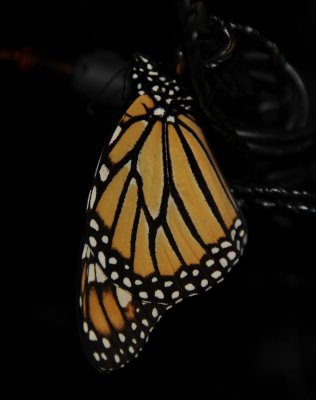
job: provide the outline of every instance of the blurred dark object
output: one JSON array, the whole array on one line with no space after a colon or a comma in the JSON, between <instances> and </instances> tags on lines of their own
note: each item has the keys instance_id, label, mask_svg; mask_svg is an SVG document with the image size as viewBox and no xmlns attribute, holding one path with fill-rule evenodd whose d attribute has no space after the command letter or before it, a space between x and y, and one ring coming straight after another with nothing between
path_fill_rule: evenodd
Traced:
<instances>
[{"instance_id":1,"label":"blurred dark object","mask_svg":"<svg viewBox=\"0 0 316 400\"><path fill-rule=\"evenodd\" d=\"M130 89L130 82L128 74L128 70L129 66L128 62L116 54L105 50L96 51L82 56L72 65L61 61L48 58L36 53L30 47L26 47L20 50L0 49L0 61L10 62L15 65L22 71L28 72L32 69L40 69L70 77L75 91L83 95L85 99L94 103L100 103L114 107L121 107L126 100L124 96L128 97Z\"/></svg>"},{"instance_id":2,"label":"blurred dark object","mask_svg":"<svg viewBox=\"0 0 316 400\"><path fill-rule=\"evenodd\" d=\"M130 87L129 70L130 64L118 55L108 51L100 50L80 57L76 64L73 79L73 84L76 91L80 93L93 102L100 103L117 107L122 107L130 93Z\"/></svg>"}]
</instances>

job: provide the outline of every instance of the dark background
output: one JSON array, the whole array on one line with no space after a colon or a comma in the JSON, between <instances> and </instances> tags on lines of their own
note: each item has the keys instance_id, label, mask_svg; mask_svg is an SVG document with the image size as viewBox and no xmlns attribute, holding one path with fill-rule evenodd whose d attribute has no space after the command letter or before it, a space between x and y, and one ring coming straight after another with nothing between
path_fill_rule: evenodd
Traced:
<instances>
[{"instance_id":1,"label":"dark background","mask_svg":"<svg viewBox=\"0 0 316 400\"><path fill-rule=\"evenodd\" d=\"M78 389L96 391L103 396L121 396L126 391L131 395L148 394L162 390L168 395L195 390L195 398L229 399L316 399L316 337L315 306L316 302L315 219L304 217L290 218L266 212L246 214L249 225L249 244L243 259L225 282L204 295L185 302L169 312L153 332L151 339L139 358L123 370L107 376L95 372L88 363L79 342L75 315L75 284L80 239L84 224L84 208L94 168L104 140L122 111L105 108L101 118L93 118L87 111L87 102L73 91L70 80L41 70L21 72L11 64L1 62L0 70L2 138L1 177L2 189L3 239L0 288L1 299L0 364L6 373L1 374L7 383L6 372L17 383L9 385L11 392L17 389L39 393L38 382L44 382L49 391L66 381L70 393ZM48 57L74 63L81 54L100 48L112 50L128 58L134 50L142 50L159 58L170 50L173 20L171 1L132 2L86 1L44 1L39 3L32 0L27 2L12 1L1 5L0 48L17 48L29 46ZM315 78L316 2L237 1L217 0L208 3L213 13L231 21L252 25L276 42L302 75L307 85L315 109L316 82ZM303 184L316 187L311 171L306 171ZM144 382L153 388L144 390Z\"/></svg>"}]
</instances>

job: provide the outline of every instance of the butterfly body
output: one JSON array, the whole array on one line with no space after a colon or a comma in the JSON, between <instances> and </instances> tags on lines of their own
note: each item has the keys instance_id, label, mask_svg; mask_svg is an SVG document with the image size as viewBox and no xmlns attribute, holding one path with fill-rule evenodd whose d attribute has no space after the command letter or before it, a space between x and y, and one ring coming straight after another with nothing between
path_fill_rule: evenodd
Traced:
<instances>
[{"instance_id":1,"label":"butterfly body","mask_svg":"<svg viewBox=\"0 0 316 400\"><path fill-rule=\"evenodd\" d=\"M83 282L81 292L81 325L85 328L83 334L87 349L90 343L89 334L99 344L105 337L109 342L112 334L117 334L111 343L120 343L119 334L131 340L143 342L147 336L135 339L136 330L131 329L132 322L138 326L137 319L145 320L150 329L165 309L187 297L203 292L222 280L241 256L247 237L244 220L219 169L202 131L192 114L193 99L178 82L161 73L155 64L142 55L136 55L133 75L139 95L126 112L101 156L88 202L86 238L83 254ZM110 302L101 294L105 291L113 293L126 293L125 298L130 298L129 308L109 307ZM124 356L106 349L105 355L111 354L111 367L102 367L108 370L122 365L124 359L128 361L137 350L130 344L134 351L126 356L126 349L112 344L112 348L122 349ZM122 324L110 325L111 313L120 314ZM102 352L96 350L97 356L93 362L102 366ZM113 298L112 303L120 303L117 294ZM113 329L100 329L107 324ZM130 310L139 308L139 314ZM96 307L100 311L94 315ZM149 313L152 318L144 318Z\"/></svg>"}]
</instances>

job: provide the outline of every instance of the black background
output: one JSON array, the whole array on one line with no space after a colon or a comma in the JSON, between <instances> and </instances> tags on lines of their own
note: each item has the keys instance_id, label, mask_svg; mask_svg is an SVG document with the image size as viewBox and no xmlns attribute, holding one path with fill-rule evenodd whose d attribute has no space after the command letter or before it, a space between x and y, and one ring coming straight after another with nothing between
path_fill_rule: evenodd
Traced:
<instances>
[{"instance_id":1,"label":"black background","mask_svg":"<svg viewBox=\"0 0 316 400\"><path fill-rule=\"evenodd\" d=\"M75 94L69 80L39 70L20 72L11 65L2 62L0 66L2 141L1 171L3 234L0 291L1 296L0 361L2 367L17 383L9 385L11 391L21 388L24 392L40 393L38 382L48 382L47 391L66 381L69 390L86 389L103 396L113 395L120 396L127 390L131 395L162 390L167 394L194 391L197 398L204 396L215 399L313 399L316 395L316 339L315 306L316 302L315 219L277 216L267 212L245 214L249 224L249 244L243 259L226 281L206 294L183 303L168 313L154 331L150 341L139 358L123 370L107 376L101 375L90 367L79 342L75 314L75 283L80 239L84 224L84 208L95 165L105 137L115 124L122 110L104 109L102 124L87 113L85 100ZM161 58L168 50L172 29L173 16L169 1L136 2L80 1L45 1L38 3L32 0L27 2L12 1L1 5L0 47L19 48L27 45L46 56L73 63L82 54L98 48L110 49L126 57L134 50L142 50ZM315 110L315 79L316 9L315 2L238 1L219 0L208 2L213 12L228 20L252 25L276 42L305 78ZM302 184L315 188L315 176L308 170ZM144 381L151 389L144 390Z\"/></svg>"}]
</instances>

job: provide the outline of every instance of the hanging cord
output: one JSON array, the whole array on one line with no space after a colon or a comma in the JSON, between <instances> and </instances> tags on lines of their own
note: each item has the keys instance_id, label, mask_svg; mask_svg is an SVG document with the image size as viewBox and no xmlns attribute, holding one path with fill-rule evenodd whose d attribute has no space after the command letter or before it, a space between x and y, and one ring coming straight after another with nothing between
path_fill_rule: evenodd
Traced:
<instances>
[{"instance_id":1,"label":"hanging cord","mask_svg":"<svg viewBox=\"0 0 316 400\"><path fill-rule=\"evenodd\" d=\"M309 112L309 104L308 97L305 86L299 75L291 65L287 61L275 43L269 40L263 35L260 32L249 26L245 26L240 24L229 23L229 25L234 32L242 34L256 41L265 48L270 56L270 58L277 69L284 75L295 90L297 99L294 110L296 118L290 115L287 124L287 129L292 129L296 127L302 128L306 125ZM254 58L255 53L251 53ZM248 58L252 55L248 53Z\"/></svg>"},{"instance_id":2,"label":"hanging cord","mask_svg":"<svg viewBox=\"0 0 316 400\"><path fill-rule=\"evenodd\" d=\"M192 9L191 1L187 0L183 0L180 4L180 17L182 21L183 29L183 43L184 55L189 71L192 85L197 95L201 109L209 120L215 131L219 133L225 140L240 156L248 165L254 165L254 160L246 142L240 139L233 127L219 108L214 103L210 87L208 82L207 71L201 56L197 30L197 26L207 19L207 14L201 2L197 3ZM225 58L223 53L221 53L217 64ZM210 62L211 67L215 65L215 59ZM229 52L233 45L229 45Z\"/></svg>"},{"instance_id":3,"label":"hanging cord","mask_svg":"<svg viewBox=\"0 0 316 400\"><path fill-rule=\"evenodd\" d=\"M192 85L198 97L201 108L212 124L233 148L249 160L249 149L245 142L249 145L253 152L268 157L266 162L271 163L270 157L287 155L302 154L311 148L315 142L315 128L306 126L309 110L308 98L305 87L300 77L292 66L288 64L276 45L252 28L240 25L220 23L225 32L228 41L224 51L215 53L208 57L205 51L201 57L201 41L197 34L198 26L210 24L215 20L217 24L221 19L208 18L205 11L200 2L192 7L191 0L182 1L183 47L186 61L189 68ZM266 68L265 63L270 61L279 75L279 80L270 72L256 73L264 88L266 83L264 79L274 78L279 85L282 78L283 91L290 93L290 98L279 100L279 104L288 101L285 129L250 129L247 125L242 129L237 130L238 135L223 113L214 103L209 83L209 72L214 71L213 77L215 81L221 82L221 76L216 77L217 68L225 70L225 62L229 63L232 56L237 38L240 34L252 39L258 44L263 46L266 52L258 51L245 51L242 55L253 63L247 73L255 73L255 67ZM307 191L289 190L274 186L263 185L235 185L232 190L239 202L244 207L251 206L282 211L289 211L296 214L316 216L316 195Z\"/></svg>"},{"instance_id":4,"label":"hanging cord","mask_svg":"<svg viewBox=\"0 0 316 400\"><path fill-rule=\"evenodd\" d=\"M283 80L283 86L289 93L290 99L285 99L291 108L287 110L287 120L283 129L237 129L238 134L246 140L252 150L261 155L270 156L289 156L304 153L316 144L316 131L314 127L308 127L307 122L309 110L309 104L306 89L299 75L280 52L276 44L268 40L259 32L251 27L229 23L230 27L236 34L240 34L254 40L265 48L272 63ZM243 55L245 59L252 63L256 62L261 66L264 62L264 53L248 51ZM281 107L282 98L279 103L276 103L276 107Z\"/></svg>"},{"instance_id":5,"label":"hanging cord","mask_svg":"<svg viewBox=\"0 0 316 400\"><path fill-rule=\"evenodd\" d=\"M243 207L255 206L257 207L269 209L277 209L281 211L289 211L298 214L316 216L316 193L312 193L307 191L289 190L277 187L262 185L233 185L232 191L238 200L239 204Z\"/></svg>"},{"instance_id":6,"label":"hanging cord","mask_svg":"<svg viewBox=\"0 0 316 400\"><path fill-rule=\"evenodd\" d=\"M196 2L187 0L183 0L180 4L181 18L183 29L183 49L190 73L191 81L200 103L201 108L214 127L239 154L248 162L253 159L248 148L255 154L262 156L285 157L303 154L316 144L316 132L314 127L307 127L307 120L309 112L308 96L304 84L295 69L288 63L276 44L268 40L259 32L251 27L232 23L225 24L219 17L209 17L201 1ZM243 37L252 40L255 45L253 49L247 47L242 51L238 48L250 76L264 89L274 80L276 87L271 90L277 90L277 85L282 87L283 97L276 100L274 92L273 98L262 99L257 106L256 112L264 119L266 109L278 109L287 117L283 128L249 128L246 123L242 128L228 121L229 112L224 114L215 104L213 96L218 96L219 92L223 88L222 73L229 72L224 63L229 64L230 59L237 60L233 56L236 49L236 44L243 44ZM210 79L218 83L217 88L210 89ZM232 86L228 89L228 93L237 90L231 77ZM252 108L257 100L249 98ZM274 72L269 71L269 63L274 67ZM222 41L214 39L214 36L222 36ZM285 138L280 143L281 136ZM234 100L240 102L239 97ZM219 74L216 70L220 67Z\"/></svg>"}]
</instances>

